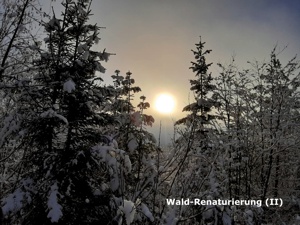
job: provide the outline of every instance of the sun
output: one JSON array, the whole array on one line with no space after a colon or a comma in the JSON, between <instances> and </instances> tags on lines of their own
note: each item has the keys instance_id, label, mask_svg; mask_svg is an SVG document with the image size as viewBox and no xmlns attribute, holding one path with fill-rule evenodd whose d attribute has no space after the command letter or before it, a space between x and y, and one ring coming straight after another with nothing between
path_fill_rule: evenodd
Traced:
<instances>
[{"instance_id":1,"label":"sun","mask_svg":"<svg viewBox=\"0 0 300 225\"><path fill-rule=\"evenodd\" d=\"M164 113L171 113L174 109L175 105L175 101L173 97L169 94L162 94L158 95L155 101L155 107L159 112Z\"/></svg>"}]
</instances>

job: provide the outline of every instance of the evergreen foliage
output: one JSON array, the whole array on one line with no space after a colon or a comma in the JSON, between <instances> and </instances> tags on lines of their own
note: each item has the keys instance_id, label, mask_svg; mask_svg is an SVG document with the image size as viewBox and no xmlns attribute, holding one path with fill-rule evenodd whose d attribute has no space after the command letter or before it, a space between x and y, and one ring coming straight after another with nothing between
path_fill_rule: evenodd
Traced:
<instances>
[{"instance_id":1,"label":"evergreen foliage","mask_svg":"<svg viewBox=\"0 0 300 225\"><path fill-rule=\"evenodd\" d=\"M212 121L216 119L216 115L210 112L219 106L218 102L211 97L215 88L214 84L212 83L213 79L211 73L207 72L212 63L206 64L206 56L212 51L204 49L205 42L202 42L200 37L200 41L196 45L196 50L192 50L196 61L195 62L191 62L192 66L190 68L195 74L196 79L190 80L191 86L190 90L193 91L194 95L195 102L191 103L183 108L183 111L191 112L189 115L177 121L175 125L183 124L187 124L189 128L191 134L190 138L199 142L198 145L203 151L209 149L209 139L207 133L211 130L213 126Z\"/></svg>"},{"instance_id":2,"label":"evergreen foliage","mask_svg":"<svg viewBox=\"0 0 300 225\"><path fill-rule=\"evenodd\" d=\"M61 20L55 16L48 22L44 24L47 35L45 39L47 50L38 49L41 58L34 61L35 68L31 71L33 77L22 90L22 94L18 100L17 110L21 116L21 123L19 129L22 137L18 144L19 152L22 148L22 157L19 165L18 180L11 196L13 198L18 198L19 203L15 206L4 203L4 213L12 212L10 221L18 221L23 224L48 224L52 222L58 222L62 224L88 224L99 220L100 214L105 219L111 218L108 204L109 198L106 193L95 197L95 192L102 179L107 180L106 170L100 166L92 148L101 142L101 128L114 122L114 118L103 110L109 103L106 98L113 96L97 83L102 80L96 75L96 71L105 72L104 68L100 62L108 60L109 53L104 52L96 52L91 49L92 45L98 42L99 26L87 24L90 13L90 4L84 0L76 2L70 0L62 4L65 8ZM84 213L87 217L81 217ZM101 173L103 178L99 177ZM108 203L103 206L104 202Z\"/></svg>"}]
</instances>

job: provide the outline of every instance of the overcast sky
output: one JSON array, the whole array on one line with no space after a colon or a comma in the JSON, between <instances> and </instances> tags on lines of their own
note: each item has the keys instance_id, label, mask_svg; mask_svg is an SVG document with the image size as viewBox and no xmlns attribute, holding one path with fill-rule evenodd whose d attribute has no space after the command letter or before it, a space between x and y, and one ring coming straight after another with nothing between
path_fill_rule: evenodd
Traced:
<instances>
[{"instance_id":1,"label":"overcast sky","mask_svg":"<svg viewBox=\"0 0 300 225\"><path fill-rule=\"evenodd\" d=\"M156 120L156 130L159 126L159 121L163 121L163 140L173 132L165 127L173 120L179 119L183 116L181 112L183 107L189 102L188 98L190 85L188 80L194 77L192 71L188 69L193 58L191 50L198 41L200 34L206 43L206 48L212 49L208 62L214 62L212 69L213 75L217 73L217 62L228 63L234 54L236 61L241 68L246 66L246 61L263 60L268 60L271 51L276 44L281 49L288 45L287 50L282 54L282 58L291 58L300 52L300 0L180 0L94 0L92 4L92 11L94 15L91 22L107 28L101 31L101 40L98 47L100 51L106 48L107 52L117 53L104 65L107 69L105 76L110 76L117 68L124 74L130 70L133 74L137 85L141 87L150 104L154 106L154 100L156 95L162 92L168 92L176 98L177 104L176 110L170 115L159 115L153 108L146 113L153 115ZM40 0L46 9L51 3L47 0Z\"/></svg>"}]
</instances>

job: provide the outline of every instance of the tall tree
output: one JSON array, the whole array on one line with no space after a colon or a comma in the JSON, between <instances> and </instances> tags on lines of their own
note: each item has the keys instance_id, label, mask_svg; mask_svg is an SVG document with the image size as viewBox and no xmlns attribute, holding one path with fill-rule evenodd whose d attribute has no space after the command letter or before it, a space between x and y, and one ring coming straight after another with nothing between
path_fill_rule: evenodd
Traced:
<instances>
[{"instance_id":1,"label":"tall tree","mask_svg":"<svg viewBox=\"0 0 300 225\"><path fill-rule=\"evenodd\" d=\"M175 160L178 165L175 170L172 181L172 185L170 189L173 197L178 193L177 198L195 198L200 195L202 199L218 198L222 195L219 182L220 179L218 171L221 169L217 138L218 134L214 122L218 117L213 111L221 105L217 100L212 98L215 88L213 81L212 74L208 71L212 63L207 63L206 58L211 51L204 49L205 42L200 41L196 45L196 49L192 51L196 60L191 62L192 66L190 68L195 74L195 79L190 80L191 86L190 90L194 93L194 101L182 109L190 114L177 121L174 125L184 125L186 128L177 142L176 148L178 152ZM202 207L192 208L192 210L187 211L180 209L182 221L189 221L189 223L204 223L222 221L222 216L215 207L207 208L204 206Z\"/></svg>"},{"instance_id":2,"label":"tall tree","mask_svg":"<svg viewBox=\"0 0 300 225\"><path fill-rule=\"evenodd\" d=\"M212 50L204 50L205 42L202 42L200 37L200 41L196 45L196 50L192 50L196 60L195 62L191 62L192 66L190 68L195 74L196 79L190 80L191 86L190 90L193 91L194 95L195 102L192 103L183 108L183 111L191 112L188 116L181 119L176 122L176 125L188 123L192 133L196 136L191 137L192 139L196 139L199 141L197 147L201 147L201 151L205 151L209 149L207 135L208 130L212 128L211 121L217 117L210 113L213 108L219 106L219 103L215 100L211 98L215 87L212 82L213 79L211 73L208 72L209 68L213 63L206 64L206 57Z\"/></svg>"},{"instance_id":3,"label":"tall tree","mask_svg":"<svg viewBox=\"0 0 300 225\"><path fill-rule=\"evenodd\" d=\"M39 49L40 57L35 63L37 69L22 94L18 107L23 116L20 127L21 139L18 147L23 153L21 162L18 167L19 180L11 194L3 200L3 211L10 223L33 224L49 224L53 222L60 224L91 224L97 221L111 221L113 216L110 210L110 195L108 190L101 188L101 184L108 182L113 178L106 161L102 161L100 152L105 152L105 150L93 146L101 144L101 128L113 122L112 116L105 112L105 107L110 104L107 100L109 93L105 87L99 85L102 79L95 72L106 72L100 61L107 61L109 55L106 51L101 52L93 51L92 46L99 41L99 27L87 23L90 16L91 2L84 0L73 1L69 0L63 3L64 11L61 17L54 15L50 21L44 24L47 35L45 39L47 50Z\"/></svg>"},{"instance_id":4,"label":"tall tree","mask_svg":"<svg viewBox=\"0 0 300 225\"><path fill-rule=\"evenodd\" d=\"M24 0L20 1L14 0L4 0L0 2L0 90L0 190L0 198L2 198L10 183L15 180L16 176L14 165L20 160L20 152L15 147L17 140L16 134L19 130L22 112L17 110L18 101L28 81L33 74L29 71L33 66L33 61L37 55L35 49L38 47L37 36L33 31L41 19L41 13L36 0Z\"/></svg>"}]
</instances>

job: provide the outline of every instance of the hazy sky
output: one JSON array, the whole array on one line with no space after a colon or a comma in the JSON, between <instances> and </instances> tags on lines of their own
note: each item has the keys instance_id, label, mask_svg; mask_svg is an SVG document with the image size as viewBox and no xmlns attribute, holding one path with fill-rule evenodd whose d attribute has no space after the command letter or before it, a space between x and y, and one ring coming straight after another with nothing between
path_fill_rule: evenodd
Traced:
<instances>
[{"instance_id":1,"label":"hazy sky","mask_svg":"<svg viewBox=\"0 0 300 225\"><path fill-rule=\"evenodd\" d=\"M189 79L195 78L193 72L188 69L193 58L191 50L199 40L199 35L207 43L205 48L212 49L208 62L215 62L211 69L214 76L218 71L216 63L228 63L234 54L236 61L241 68L246 66L246 61L263 60L268 60L271 51L276 43L280 49L287 45L287 50L282 54L282 58L291 58L300 52L300 0L179 0L94 0L92 4L92 11L94 15L91 22L107 28L100 31L102 40L98 47L100 51L106 48L108 52L117 53L104 65L107 69L105 76L109 77L117 68L124 74L130 70L133 74L137 85L141 87L148 101L154 106L154 100L156 95L162 92L168 92L176 98L177 104L176 109L171 115L163 116L156 112L153 107L145 113L153 115L156 120L156 130L159 126L159 121L162 121L164 135L161 139L166 139L172 132L169 127L172 120L180 119L184 114L181 113L182 109L189 101ZM41 0L46 9L51 3L47 0ZM59 10L59 6L54 8ZM141 94L137 94L138 99Z\"/></svg>"}]
</instances>

